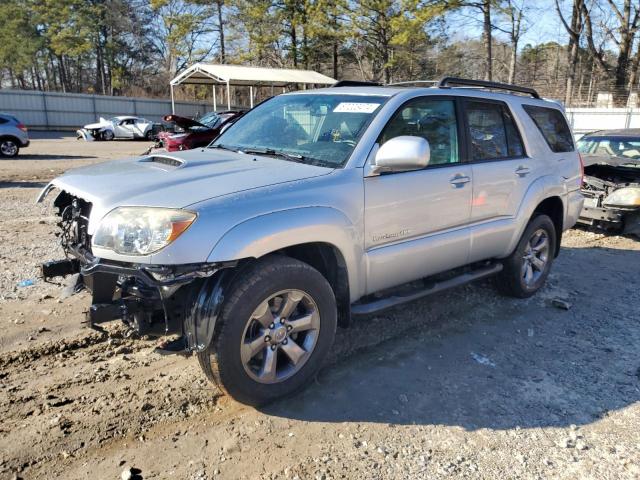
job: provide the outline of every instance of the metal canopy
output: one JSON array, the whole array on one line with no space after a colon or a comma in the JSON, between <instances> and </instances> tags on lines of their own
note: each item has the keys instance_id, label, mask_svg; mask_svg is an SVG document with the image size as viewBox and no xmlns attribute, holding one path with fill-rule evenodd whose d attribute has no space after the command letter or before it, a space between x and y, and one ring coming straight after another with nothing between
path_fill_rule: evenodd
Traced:
<instances>
[{"instance_id":1,"label":"metal canopy","mask_svg":"<svg viewBox=\"0 0 640 480\"><path fill-rule=\"evenodd\" d=\"M301 84L305 85L312 84L328 85L336 83L335 79L311 70L282 69L246 66L197 63L182 72L170 82L172 101L172 107L174 111L173 87L182 84L200 84L213 85L214 90L213 95L215 110L216 104L215 85L226 85L227 101L227 108L231 108L229 86L250 86L250 105L253 107L253 86L260 86L284 87L290 84Z\"/></svg>"}]
</instances>

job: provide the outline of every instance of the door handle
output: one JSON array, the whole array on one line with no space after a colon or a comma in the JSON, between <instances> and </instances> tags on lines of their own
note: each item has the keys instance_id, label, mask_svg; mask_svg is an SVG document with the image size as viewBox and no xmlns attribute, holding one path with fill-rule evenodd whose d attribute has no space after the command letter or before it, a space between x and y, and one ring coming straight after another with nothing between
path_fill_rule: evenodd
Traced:
<instances>
[{"instance_id":1,"label":"door handle","mask_svg":"<svg viewBox=\"0 0 640 480\"><path fill-rule=\"evenodd\" d=\"M470 177L464 175L458 174L451 179L450 182L453 188L460 188L471 181Z\"/></svg>"},{"instance_id":2,"label":"door handle","mask_svg":"<svg viewBox=\"0 0 640 480\"><path fill-rule=\"evenodd\" d=\"M530 173L530 168L523 166L519 166L515 171L516 174L521 177L524 177Z\"/></svg>"}]
</instances>

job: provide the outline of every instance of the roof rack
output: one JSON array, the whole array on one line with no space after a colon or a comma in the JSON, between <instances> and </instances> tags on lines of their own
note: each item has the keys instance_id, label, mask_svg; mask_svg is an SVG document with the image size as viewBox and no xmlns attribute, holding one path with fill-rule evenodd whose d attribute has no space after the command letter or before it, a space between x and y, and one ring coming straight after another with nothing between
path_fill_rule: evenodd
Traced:
<instances>
[{"instance_id":1,"label":"roof rack","mask_svg":"<svg viewBox=\"0 0 640 480\"><path fill-rule=\"evenodd\" d=\"M427 85L434 86L438 84L438 80L413 80L411 81L394 82L392 83L386 84L386 86L400 86L421 85Z\"/></svg>"},{"instance_id":2,"label":"roof rack","mask_svg":"<svg viewBox=\"0 0 640 480\"><path fill-rule=\"evenodd\" d=\"M489 81L467 79L455 77L444 77L438 82L437 86L441 88L449 88L453 85L458 86L479 87L483 88L510 91L530 95L534 98L539 99L541 98L537 91L532 88L509 84Z\"/></svg>"},{"instance_id":3,"label":"roof rack","mask_svg":"<svg viewBox=\"0 0 640 480\"><path fill-rule=\"evenodd\" d=\"M382 84L377 82L366 81L352 80L341 80L331 85L332 88L339 87L365 86L382 86Z\"/></svg>"}]
</instances>

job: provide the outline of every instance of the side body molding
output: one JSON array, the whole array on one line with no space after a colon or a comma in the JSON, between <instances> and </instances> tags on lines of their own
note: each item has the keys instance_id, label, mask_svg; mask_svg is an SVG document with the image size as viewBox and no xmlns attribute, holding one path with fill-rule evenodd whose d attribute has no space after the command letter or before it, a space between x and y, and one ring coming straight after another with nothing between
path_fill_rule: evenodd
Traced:
<instances>
[{"instance_id":1,"label":"side body molding","mask_svg":"<svg viewBox=\"0 0 640 480\"><path fill-rule=\"evenodd\" d=\"M317 206L288 209L262 215L248 219L229 230L217 243L208 256L207 262L238 260L246 258L258 258L275 251L291 246L308 243L325 243L337 248L342 255L347 267L351 301L355 301L363 295L365 288L364 263L362 229L353 224L342 212L333 208Z\"/></svg>"}]
</instances>

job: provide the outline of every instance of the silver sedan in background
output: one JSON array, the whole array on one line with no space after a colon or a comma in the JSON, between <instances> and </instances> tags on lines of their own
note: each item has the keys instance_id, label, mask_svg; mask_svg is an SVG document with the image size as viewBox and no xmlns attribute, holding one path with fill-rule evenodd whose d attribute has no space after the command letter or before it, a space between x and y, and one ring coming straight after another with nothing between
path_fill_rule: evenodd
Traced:
<instances>
[{"instance_id":1,"label":"silver sedan in background","mask_svg":"<svg viewBox=\"0 0 640 480\"><path fill-rule=\"evenodd\" d=\"M27 131L27 127L10 114L0 113L0 156L13 158L18 155L20 148L26 148L30 143Z\"/></svg>"}]
</instances>

